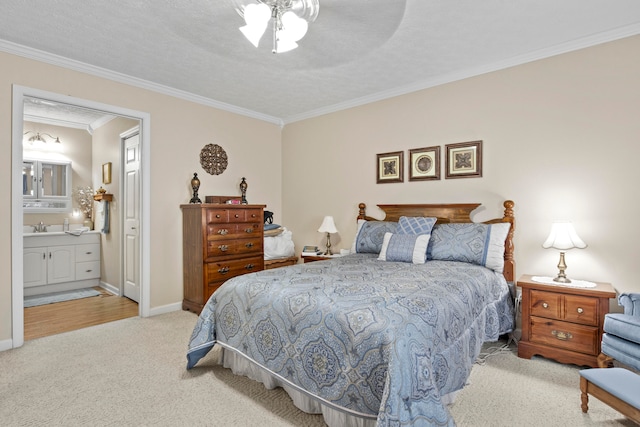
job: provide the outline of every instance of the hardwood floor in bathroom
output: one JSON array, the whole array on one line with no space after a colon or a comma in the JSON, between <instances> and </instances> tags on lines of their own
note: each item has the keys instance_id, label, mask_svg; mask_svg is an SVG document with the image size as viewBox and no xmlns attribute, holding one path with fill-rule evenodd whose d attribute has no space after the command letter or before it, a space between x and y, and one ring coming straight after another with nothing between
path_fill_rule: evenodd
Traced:
<instances>
[{"instance_id":1,"label":"hardwood floor in bathroom","mask_svg":"<svg viewBox=\"0 0 640 427\"><path fill-rule=\"evenodd\" d=\"M103 288L96 287L95 289L101 292L100 296L91 297L33 307L24 308L24 337L25 341L97 325L126 318L138 316L138 304L125 297L119 297L107 292Z\"/></svg>"}]
</instances>

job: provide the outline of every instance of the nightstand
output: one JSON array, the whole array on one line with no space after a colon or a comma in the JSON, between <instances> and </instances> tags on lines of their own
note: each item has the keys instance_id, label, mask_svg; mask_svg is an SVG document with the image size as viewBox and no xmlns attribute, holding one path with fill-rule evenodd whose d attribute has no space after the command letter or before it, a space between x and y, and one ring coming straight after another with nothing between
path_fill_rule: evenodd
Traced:
<instances>
[{"instance_id":1,"label":"nightstand","mask_svg":"<svg viewBox=\"0 0 640 427\"><path fill-rule=\"evenodd\" d=\"M273 259L264 261L265 268L266 270L286 266L295 265L299 259L295 256L290 257Z\"/></svg>"},{"instance_id":2,"label":"nightstand","mask_svg":"<svg viewBox=\"0 0 640 427\"><path fill-rule=\"evenodd\" d=\"M518 344L518 357L530 359L534 354L550 358L562 363L570 363L582 366L598 367L596 358L599 354L605 314L609 312L609 300L616 297L616 292L610 283L596 283L596 287L586 288L547 284L535 282L530 275L524 275L516 283L522 290L522 337Z\"/></svg>"},{"instance_id":3,"label":"nightstand","mask_svg":"<svg viewBox=\"0 0 640 427\"><path fill-rule=\"evenodd\" d=\"M301 255L301 257L304 263L318 261L326 260L337 257L335 256L315 255Z\"/></svg>"}]
</instances>

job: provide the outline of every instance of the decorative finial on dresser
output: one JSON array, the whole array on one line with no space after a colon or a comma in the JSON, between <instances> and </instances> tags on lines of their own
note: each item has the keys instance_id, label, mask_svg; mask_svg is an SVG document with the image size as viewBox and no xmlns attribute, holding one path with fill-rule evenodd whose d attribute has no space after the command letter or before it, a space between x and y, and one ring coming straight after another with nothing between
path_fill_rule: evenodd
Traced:
<instances>
[{"instance_id":1,"label":"decorative finial on dresser","mask_svg":"<svg viewBox=\"0 0 640 427\"><path fill-rule=\"evenodd\" d=\"M242 180L239 186L240 186L241 194L241 204L248 204L246 197L246 191L248 187L248 185L245 179L245 177L242 177Z\"/></svg>"},{"instance_id":2,"label":"decorative finial on dresser","mask_svg":"<svg viewBox=\"0 0 640 427\"><path fill-rule=\"evenodd\" d=\"M191 180L191 186L193 191L193 195L189 203L194 204L198 203L202 203L198 196L198 192L200 185L200 181L197 176L197 173L193 173L195 174Z\"/></svg>"}]
</instances>

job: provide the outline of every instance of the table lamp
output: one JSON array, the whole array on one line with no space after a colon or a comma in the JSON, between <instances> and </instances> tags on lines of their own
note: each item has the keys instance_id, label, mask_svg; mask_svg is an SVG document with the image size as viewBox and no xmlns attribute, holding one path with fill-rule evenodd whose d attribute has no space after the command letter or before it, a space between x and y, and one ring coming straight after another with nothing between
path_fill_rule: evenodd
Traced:
<instances>
[{"instance_id":1,"label":"table lamp","mask_svg":"<svg viewBox=\"0 0 640 427\"><path fill-rule=\"evenodd\" d=\"M556 222L552 224L551 232L543 244L543 248L554 248L560 250L560 258L558 266L559 272L557 277L553 279L555 282L564 283L571 283L571 280L566 276L565 271L567 267L565 263L565 251L575 248L585 248L587 245L580 238L577 234L571 222Z\"/></svg>"},{"instance_id":2,"label":"table lamp","mask_svg":"<svg viewBox=\"0 0 640 427\"><path fill-rule=\"evenodd\" d=\"M324 255L334 255L331 249L330 234L338 232L335 226L334 220L332 216L325 216L321 225L318 230L318 232L326 232L327 234L326 253L325 251Z\"/></svg>"}]
</instances>

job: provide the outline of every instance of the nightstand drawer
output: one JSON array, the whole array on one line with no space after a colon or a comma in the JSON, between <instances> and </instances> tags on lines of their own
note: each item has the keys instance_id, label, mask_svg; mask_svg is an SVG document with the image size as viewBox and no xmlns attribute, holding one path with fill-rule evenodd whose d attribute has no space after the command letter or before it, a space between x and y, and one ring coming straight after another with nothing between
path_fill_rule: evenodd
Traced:
<instances>
[{"instance_id":1,"label":"nightstand drawer","mask_svg":"<svg viewBox=\"0 0 640 427\"><path fill-rule=\"evenodd\" d=\"M530 305L530 312L532 316L537 316L554 319L562 319L562 301L563 295L558 293L535 290L531 290Z\"/></svg>"},{"instance_id":2,"label":"nightstand drawer","mask_svg":"<svg viewBox=\"0 0 640 427\"><path fill-rule=\"evenodd\" d=\"M581 324L597 326L598 324L598 298L570 295L565 296L565 313L564 320Z\"/></svg>"},{"instance_id":3,"label":"nightstand drawer","mask_svg":"<svg viewBox=\"0 0 640 427\"><path fill-rule=\"evenodd\" d=\"M599 351L598 328L565 322L536 317L530 317L530 336L529 341L550 346L592 355L597 355Z\"/></svg>"}]
</instances>

